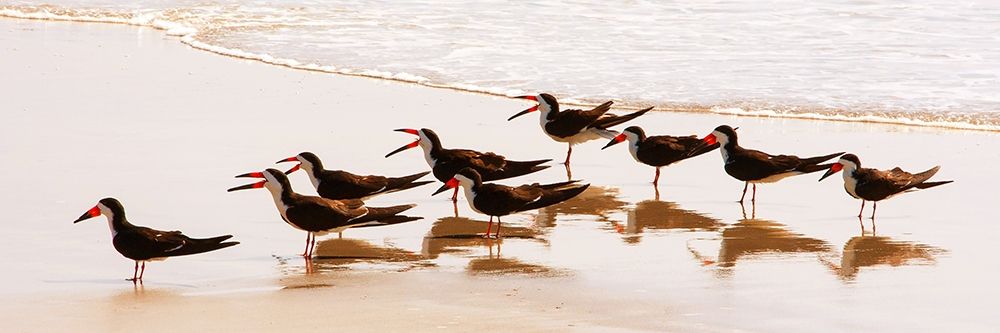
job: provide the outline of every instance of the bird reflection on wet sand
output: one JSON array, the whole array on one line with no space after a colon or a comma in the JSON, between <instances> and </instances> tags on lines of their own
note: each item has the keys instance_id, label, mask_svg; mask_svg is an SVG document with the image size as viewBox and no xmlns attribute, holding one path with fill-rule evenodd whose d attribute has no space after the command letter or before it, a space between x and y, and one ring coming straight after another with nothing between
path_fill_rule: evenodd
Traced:
<instances>
[{"instance_id":1,"label":"bird reflection on wet sand","mask_svg":"<svg viewBox=\"0 0 1000 333\"><path fill-rule=\"evenodd\" d=\"M719 254L715 260L702 254L689 245L689 250L698 260L707 265L714 264L721 269L718 273L720 277L727 277L731 275L731 271L739 261L756 259L764 257L788 257L805 254L820 254L832 252L832 246L824 240L809 237L789 231L785 225L770 220L751 218L743 218L736 223L725 228L721 233L721 241L719 245Z\"/></svg>"},{"instance_id":2,"label":"bird reflection on wet sand","mask_svg":"<svg viewBox=\"0 0 1000 333\"><path fill-rule=\"evenodd\" d=\"M467 273L474 275L509 275L516 274L521 275L544 276L561 276L568 275L569 271L557 269L542 265L536 264L526 263L516 258L506 258L498 256L487 256L470 260L466 268Z\"/></svg>"},{"instance_id":3,"label":"bird reflection on wet sand","mask_svg":"<svg viewBox=\"0 0 1000 333\"><path fill-rule=\"evenodd\" d=\"M721 228L724 224L719 220L702 215L696 211L681 209L677 203L654 200L648 200L637 203L635 208L628 212L627 223L622 232L626 235L625 240L629 243L638 243L641 238L640 234L646 231L660 230L715 231Z\"/></svg>"},{"instance_id":4,"label":"bird reflection on wet sand","mask_svg":"<svg viewBox=\"0 0 1000 333\"><path fill-rule=\"evenodd\" d=\"M618 199L620 191L616 188L596 186L592 185L579 195L561 203L540 209L536 218L536 224L541 227L546 228L550 228L555 227L557 215L589 215L596 216L598 221L616 224L619 223L611 218L611 213L621 212L625 211L626 202Z\"/></svg>"},{"instance_id":5,"label":"bird reflection on wet sand","mask_svg":"<svg viewBox=\"0 0 1000 333\"><path fill-rule=\"evenodd\" d=\"M472 253L473 249L481 247L487 244L497 243L501 240L483 238L485 227L488 221L484 220L474 220L463 217L443 217L434 223L424 240L421 254L433 260L443 253L463 254ZM512 239L527 239L548 245L548 241L543 237L543 231L534 228L512 225L505 225L503 238Z\"/></svg>"},{"instance_id":6,"label":"bird reflection on wet sand","mask_svg":"<svg viewBox=\"0 0 1000 333\"><path fill-rule=\"evenodd\" d=\"M435 222L423 243L422 255L430 259L436 259L445 254L469 258L469 261L465 268L468 273L474 275L497 275L520 274L547 276L563 275L565 272L542 265L527 263L517 258L505 257L501 254L504 241L522 240L536 242L548 246L548 240L544 238L544 234L542 230L536 228L510 225L505 227L503 239L486 239L482 238L483 227L488 221L457 217L444 217Z\"/></svg>"},{"instance_id":7,"label":"bird reflection on wet sand","mask_svg":"<svg viewBox=\"0 0 1000 333\"><path fill-rule=\"evenodd\" d=\"M910 265L936 265L936 257L948 251L924 244L907 241L894 240L890 237L870 235L864 235L851 238L845 243L839 265L829 260L823 259L824 263L837 275L846 282L852 282L863 267L889 266L896 267Z\"/></svg>"},{"instance_id":8,"label":"bird reflection on wet sand","mask_svg":"<svg viewBox=\"0 0 1000 333\"><path fill-rule=\"evenodd\" d=\"M751 257L768 254L785 256L790 254L813 253L820 253L832 251L831 246L823 240L807 237L787 230L784 225L773 221L761 219L745 219L723 230L718 262L720 267L734 267L741 258Z\"/></svg>"},{"instance_id":9,"label":"bird reflection on wet sand","mask_svg":"<svg viewBox=\"0 0 1000 333\"><path fill-rule=\"evenodd\" d=\"M365 240L355 239L332 238L318 242L314 257L304 259L304 272L308 274L320 271L347 270L350 264L361 263L386 263L403 264L402 268L396 266L394 270L406 270L423 266L431 266L422 255L388 245L377 245ZM282 264L293 270L297 270L290 258L278 258Z\"/></svg>"}]
</instances>

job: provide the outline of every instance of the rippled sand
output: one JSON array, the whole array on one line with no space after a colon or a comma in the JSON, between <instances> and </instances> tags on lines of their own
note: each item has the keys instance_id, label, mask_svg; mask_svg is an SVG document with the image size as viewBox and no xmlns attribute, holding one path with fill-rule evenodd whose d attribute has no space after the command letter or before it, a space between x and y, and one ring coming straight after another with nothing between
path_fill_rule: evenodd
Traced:
<instances>
[{"instance_id":1,"label":"rippled sand","mask_svg":"<svg viewBox=\"0 0 1000 333\"><path fill-rule=\"evenodd\" d=\"M7 172L0 197L6 215L0 265L8 268L0 283L0 316L6 331L330 330L426 330L751 331L987 331L995 327L998 270L993 255L998 180L991 175L1000 156L996 134L875 125L666 113L649 114L636 121L649 133L706 134L719 123L740 126L741 144L771 152L810 155L841 151L856 152L867 166L921 169L943 164L939 177L956 183L892 199L880 205L878 221L855 219L858 203L844 193L838 176L817 184L819 173L759 187L756 207L736 204L743 185L725 175L717 152L664 169L658 194L651 185L653 169L636 164L621 146L600 150L601 142L575 148L572 176L595 185L579 197L546 209L505 217L503 240L482 240L488 217L473 213L462 198L456 208L443 196L429 197L436 184L373 199L371 205L418 204L411 212L426 219L398 226L349 231L320 238L313 261L300 258L305 235L284 225L265 191L224 192L245 182L232 176L272 166L274 161L309 149L331 168L399 176L427 169L420 153L411 150L386 159L381 156L412 138L391 128L435 128L446 146L497 151L513 159L562 158L566 147L543 136L535 119L506 121L524 102L396 83L300 71L218 56L180 46L155 30L123 26L0 20L0 107L0 149ZM133 223L201 236L232 233L242 245L213 253L150 263L141 287L124 281L133 265L114 251L103 219L69 223L105 195L121 198ZM555 164L551 169L503 183L552 182L566 179L566 170ZM313 193L304 174L294 174L291 181L298 192Z\"/></svg>"}]
</instances>

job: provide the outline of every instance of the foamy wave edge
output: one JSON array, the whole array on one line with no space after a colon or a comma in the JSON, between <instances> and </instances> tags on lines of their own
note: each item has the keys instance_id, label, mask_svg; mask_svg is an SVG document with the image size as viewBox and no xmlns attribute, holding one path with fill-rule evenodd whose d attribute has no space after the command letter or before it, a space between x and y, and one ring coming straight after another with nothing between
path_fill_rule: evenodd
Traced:
<instances>
[{"instance_id":1,"label":"foamy wave edge","mask_svg":"<svg viewBox=\"0 0 1000 333\"><path fill-rule=\"evenodd\" d=\"M459 83L444 83L434 82L429 78L402 72L398 73L369 69L359 70L312 63L304 64L294 59L280 58L265 54L252 53L239 49L214 45L197 40L198 29L180 23L158 18L160 12L138 13L129 13L120 17L110 16L72 15L53 13L44 9L31 12L26 12L8 7L4 8L0 7L0 17L41 20L122 24L149 27L164 31L168 36L177 36L181 42L194 48L226 56L256 61L295 69L387 80L417 84L430 87L505 97L512 97L532 93L522 90L497 87L488 87ZM980 131L1000 132L1000 125L989 125L947 121L931 121L911 118L903 116L891 117L872 115L856 115L809 113L793 113L770 110L747 110L742 108L712 106L704 108L685 108L669 110L675 112L710 113L740 116L831 121L884 124ZM598 103L589 103L576 100L567 100L559 104L582 106L596 106ZM640 109L635 106L626 106L630 109Z\"/></svg>"},{"instance_id":2,"label":"foamy wave edge","mask_svg":"<svg viewBox=\"0 0 1000 333\"><path fill-rule=\"evenodd\" d=\"M954 129L983 131L1000 132L1000 126L996 125L985 125L960 122L942 121L931 121L900 116L891 117L887 116L869 115L846 115L833 113L829 114L813 113L809 112L801 113L796 113L782 112L771 110L746 110L742 108L722 107L713 107L709 109L709 113L753 117L814 120L886 124Z\"/></svg>"},{"instance_id":3,"label":"foamy wave edge","mask_svg":"<svg viewBox=\"0 0 1000 333\"><path fill-rule=\"evenodd\" d=\"M194 48L222 55L238 58L263 62L269 64L287 67L295 69L397 81L418 84L431 87L486 94L503 97L510 97L527 94L524 90L492 87L485 87L467 84L456 83L452 84L435 82L428 78L422 76L401 72L397 73L372 69L354 69L311 63L304 64L294 59L274 57L268 54L254 53L235 48L229 48L207 43L197 40L198 29L171 21L157 18L158 13L154 12L138 14L130 13L131 17L98 16L86 15L70 15L53 13L43 9L35 12L26 12L10 8L0 8L0 17L41 20L82 22L95 23L110 23L149 27L165 31L167 35L180 37L181 42Z\"/></svg>"}]
</instances>

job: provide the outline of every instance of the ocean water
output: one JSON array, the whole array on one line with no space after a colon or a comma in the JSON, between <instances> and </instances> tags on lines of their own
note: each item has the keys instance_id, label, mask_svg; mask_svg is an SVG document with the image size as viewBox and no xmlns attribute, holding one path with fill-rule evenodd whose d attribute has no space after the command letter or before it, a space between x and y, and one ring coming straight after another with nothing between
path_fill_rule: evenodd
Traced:
<instances>
[{"instance_id":1,"label":"ocean water","mask_svg":"<svg viewBox=\"0 0 1000 333\"><path fill-rule=\"evenodd\" d=\"M1000 1L967 1L925 0L903 1L755 1L745 0L600 2L552 0L522 2L492 1L177 1L58 1L0 1L0 16L43 19L109 22L156 27L196 48L296 68L400 80L433 86L506 95L548 91L568 102L585 105L611 99L630 107L656 105L658 110L705 112L781 117L862 121L1000 131Z\"/></svg>"}]
</instances>

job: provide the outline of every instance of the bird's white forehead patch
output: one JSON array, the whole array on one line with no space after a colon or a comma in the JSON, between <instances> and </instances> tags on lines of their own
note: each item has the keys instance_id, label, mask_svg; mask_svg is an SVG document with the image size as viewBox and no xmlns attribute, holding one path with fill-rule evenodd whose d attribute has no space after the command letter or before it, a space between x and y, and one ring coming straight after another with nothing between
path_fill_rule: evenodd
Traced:
<instances>
[{"instance_id":1,"label":"bird's white forehead patch","mask_svg":"<svg viewBox=\"0 0 1000 333\"><path fill-rule=\"evenodd\" d=\"M115 229L113 224L114 214L110 208L99 202L97 205L101 213L107 217L108 225L113 239L117 235L117 231Z\"/></svg>"},{"instance_id":2,"label":"bird's white forehead patch","mask_svg":"<svg viewBox=\"0 0 1000 333\"><path fill-rule=\"evenodd\" d=\"M456 174L455 177L459 182L461 186L470 186L474 184L474 181L464 175L458 174Z\"/></svg>"},{"instance_id":3,"label":"bird's white forehead patch","mask_svg":"<svg viewBox=\"0 0 1000 333\"><path fill-rule=\"evenodd\" d=\"M626 136L626 139L630 142L634 142L638 141L638 137L639 138L637 134L630 131L625 131L621 132Z\"/></svg>"},{"instance_id":4,"label":"bird's white forehead patch","mask_svg":"<svg viewBox=\"0 0 1000 333\"><path fill-rule=\"evenodd\" d=\"M721 132L717 131L713 131L712 133L716 138L717 142L721 145L725 145L728 141L728 136L725 134Z\"/></svg>"},{"instance_id":5,"label":"bird's white forehead patch","mask_svg":"<svg viewBox=\"0 0 1000 333\"><path fill-rule=\"evenodd\" d=\"M427 150L431 148L432 143L424 132L423 130L418 130L418 136L419 140L418 144L422 149Z\"/></svg>"},{"instance_id":6,"label":"bird's white forehead patch","mask_svg":"<svg viewBox=\"0 0 1000 333\"><path fill-rule=\"evenodd\" d=\"M296 158L302 165L301 167L304 168L310 168L313 166L311 162L304 158L300 155L297 155Z\"/></svg>"},{"instance_id":7,"label":"bird's white forehead patch","mask_svg":"<svg viewBox=\"0 0 1000 333\"><path fill-rule=\"evenodd\" d=\"M113 211L102 203L99 202L97 205L101 213L106 216L111 217L114 215Z\"/></svg>"},{"instance_id":8,"label":"bird's white forehead patch","mask_svg":"<svg viewBox=\"0 0 1000 333\"><path fill-rule=\"evenodd\" d=\"M843 169L848 170L852 170L857 169L857 165L852 161L841 158L837 162L843 165Z\"/></svg>"},{"instance_id":9,"label":"bird's white forehead patch","mask_svg":"<svg viewBox=\"0 0 1000 333\"><path fill-rule=\"evenodd\" d=\"M536 97L538 101L537 101L539 105L538 106L539 111L543 114L546 114L551 111L551 105L547 103L547 102L541 95L537 95Z\"/></svg>"},{"instance_id":10,"label":"bird's white forehead patch","mask_svg":"<svg viewBox=\"0 0 1000 333\"><path fill-rule=\"evenodd\" d=\"M266 181L264 187L273 193L280 193L282 189L281 184L277 180L270 172L264 171L263 174Z\"/></svg>"},{"instance_id":11,"label":"bird's white forehead patch","mask_svg":"<svg viewBox=\"0 0 1000 333\"><path fill-rule=\"evenodd\" d=\"M277 183L277 181L275 177L270 172L266 171L262 172L262 173L265 179L268 183L273 183L271 182Z\"/></svg>"}]
</instances>

